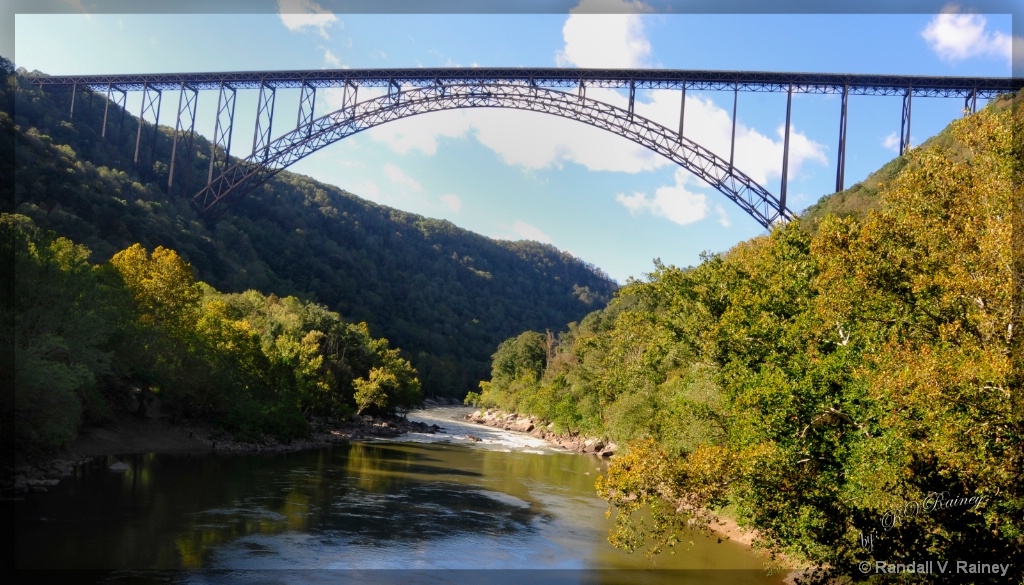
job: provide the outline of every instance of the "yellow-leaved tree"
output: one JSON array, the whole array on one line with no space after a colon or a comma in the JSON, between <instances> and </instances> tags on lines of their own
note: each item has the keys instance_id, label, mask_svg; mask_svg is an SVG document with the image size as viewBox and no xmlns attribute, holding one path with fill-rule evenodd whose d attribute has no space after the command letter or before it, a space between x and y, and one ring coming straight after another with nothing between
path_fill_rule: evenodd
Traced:
<instances>
[{"instance_id":1,"label":"yellow-leaved tree","mask_svg":"<svg viewBox=\"0 0 1024 585\"><path fill-rule=\"evenodd\" d=\"M195 414L204 408L204 400L210 389L201 373L206 369L196 351L198 340L197 333L202 293L190 267L173 250L157 247L151 255L138 243L112 256L110 263L121 277L134 298L137 322L126 325L127 376L141 389L142 405L148 400L150 390L159 392L173 409L185 415Z\"/></svg>"}]
</instances>

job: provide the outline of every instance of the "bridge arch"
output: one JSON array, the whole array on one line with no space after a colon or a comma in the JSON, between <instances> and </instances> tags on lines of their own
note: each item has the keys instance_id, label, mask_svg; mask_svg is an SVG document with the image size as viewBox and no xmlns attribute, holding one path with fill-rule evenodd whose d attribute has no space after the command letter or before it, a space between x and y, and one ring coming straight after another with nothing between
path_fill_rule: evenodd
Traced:
<instances>
[{"instance_id":1,"label":"bridge arch","mask_svg":"<svg viewBox=\"0 0 1024 585\"><path fill-rule=\"evenodd\" d=\"M192 203L201 215L215 220L230 206L277 173L306 156L349 136L392 121L429 112L482 107L510 108L550 114L582 122L624 137L661 155L681 166L730 199L764 227L794 218L792 213L781 205L779 199L732 165L706 148L666 127L627 110L577 94L540 87L524 82L482 81L446 85L438 84L401 91L394 91L379 97L345 106L286 133L244 159L238 160L213 179L193 197Z\"/></svg>"}]
</instances>

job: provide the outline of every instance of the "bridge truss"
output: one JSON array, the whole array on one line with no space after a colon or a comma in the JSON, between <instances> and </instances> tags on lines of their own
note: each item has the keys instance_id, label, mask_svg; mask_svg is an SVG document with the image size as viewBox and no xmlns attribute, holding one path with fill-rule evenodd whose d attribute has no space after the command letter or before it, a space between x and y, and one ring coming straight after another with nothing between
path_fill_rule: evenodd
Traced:
<instances>
[{"instance_id":1,"label":"bridge truss","mask_svg":"<svg viewBox=\"0 0 1024 585\"><path fill-rule=\"evenodd\" d=\"M671 159L725 195L765 227L793 217L786 205L786 195L792 98L794 93L840 94L836 192L844 188L847 107L849 95L902 96L900 154L909 146L912 98L917 97L963 98L965 112L976 111L977 101L1024 88L1022 78L942 77L715 71L566 69L553 68L420 68L406 69L334 70L105 75L33 77L32 82L44 87L71 86L71 116L79 87L107 95L102 132L105 137L110 103L118 104L121 126L127 92L143 92L134 154L137 163L153 151L163 92L178 92L178 105L168 177L168 192L176 179L187 186L199 91L219 92L206 186L190 196L199 213L213 219L276 173L309 154L346 137L387 122L432 111L486 107L512 108L562 116L613 132ZM733 166L738 92L787 92L787 105L780 190L778 198ZM733 91L731 155L727 161L684 136L686 90ZM636 89L680 90L679 129L670 129L634 113ZM251 153L241 160L230 156L237 91L259 90ZM300 89L295 129L271 140L277 89ZM343 107L318 119L313 116L318 89L343 88ZM628 105L624 110L586 97L587 87L628 89ZM387 87L387 95L361 102L356 101L359 87Z\"/></svg>"}]
</instances>

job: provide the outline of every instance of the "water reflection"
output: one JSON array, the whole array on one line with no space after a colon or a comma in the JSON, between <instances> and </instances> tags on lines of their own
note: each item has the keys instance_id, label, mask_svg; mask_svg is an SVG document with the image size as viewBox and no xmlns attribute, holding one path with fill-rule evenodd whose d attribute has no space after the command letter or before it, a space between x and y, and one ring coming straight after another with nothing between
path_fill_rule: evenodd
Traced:
<instances>
[{"instance_id":1,"label":"water reflection","mask_svg":"<svg viewBox=\"0 0 1024 585\"><path fill-rule=\"evenodd\" d=\"M614 572L584 573L583 569L651 567L649 560L612 549L605 540L609 524L604 517L604 503L595 496L594 479L604 469L601 460L575 454L506 452L457 444L377 442L341 444L329 449L288 454L233 456L143 455L101 459L84 466L49 493L29 498L16 506L17 556L19 569L100 569L106 581L245 582L372 582L374 575L388 582L461 583L471 569L545 569L536 578L559 576L557 582L614 583ZM698 550L658 560L660 567L736 567L745 571L719 572L718 582L768 583L760 560L738 545L698 544ZM391 580L405 569L417 569L415 580ZM128 464L129 470L118 474L107 469L118 460ZM270 581L247 572L275 569ZM169 574L144 572L154 569L175 570ZM678 582L691 570L664 582Z\"/></svg>"}]
</instances>

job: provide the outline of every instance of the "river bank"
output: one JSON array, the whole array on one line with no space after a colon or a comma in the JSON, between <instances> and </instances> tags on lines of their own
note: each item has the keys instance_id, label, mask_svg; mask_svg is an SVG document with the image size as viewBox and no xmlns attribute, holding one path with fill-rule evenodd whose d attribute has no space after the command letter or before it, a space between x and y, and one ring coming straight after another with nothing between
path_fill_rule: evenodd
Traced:
<instances>
[{"instance_id":1,"label":"river bank","mask_svg":"<svg viewBox=\"0 0 1024 585\"><path fill-rule=\"evenodd\" d=\"M291 452L326 447L336 442L397 436L410 432L433 433L441 431L440 427L407 420L401 417L356 416L346 422L330 419L310 421L314 430L305 438L282 441L267 436L257 441L242 441L226 435L207 424L173 424L159 416L140 417L129 414L121 414L102 425L84 427L71 445L59 453L32 461L19 461L5 472L0 494L4 498L20 497L27 493L45 492L74 473L76 467L96 457L117 456L144 453L255 453Z\"/></svg>"},{"instance_id":2,"label":"river bank","mask_svg":"<svg viewBox=\"0 0 1024 585\"><path fill-rule=\"evenodd\" d=\"M618 448L617 444L598 438L579 435L555 433L553 423L547 424L531 416L508 413L495 409L485 409L476 411L464 417L467 421L482 425L510 431L525 433L544 440L553 445L573 452L589 454L608 459L614 455Z\"/></svg>"},{"instance_id":3,"label":"river bank","mask_svg":"<svg viewBox=\"0 0 1024 585\"><path fill-rule=\"evenodd\" d=\"M591 455L607 459L613 457L618 450L618 445L613 442L598 438L579 435L561 434L554 432L552 423L546 424L535 417L504 412L497 409L481 409L465 416L465 420L477 424L530 435L545 440L552 445L574 452ZM728 515L713 511L709 529L720 539L733 541L755 551L755 542L758 538L758 531L740 526L736 520ZM794 585L800 579L806 577L813 569L785 554L776 553L776 563L787 570L786 585ZM761 550L767 561L770 553Z\"/></svg>"}]
</instances>

